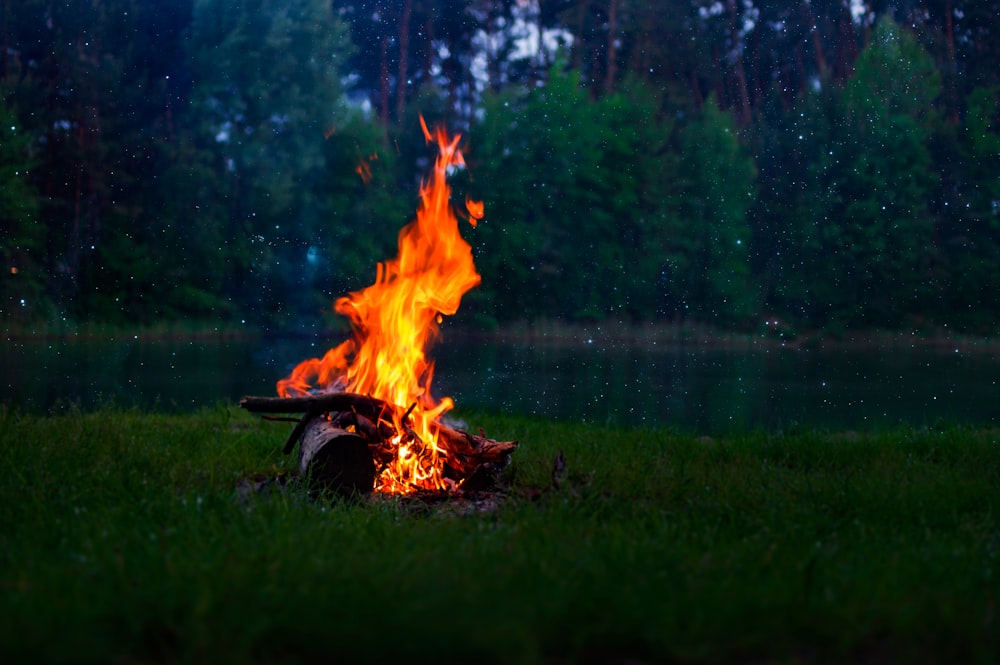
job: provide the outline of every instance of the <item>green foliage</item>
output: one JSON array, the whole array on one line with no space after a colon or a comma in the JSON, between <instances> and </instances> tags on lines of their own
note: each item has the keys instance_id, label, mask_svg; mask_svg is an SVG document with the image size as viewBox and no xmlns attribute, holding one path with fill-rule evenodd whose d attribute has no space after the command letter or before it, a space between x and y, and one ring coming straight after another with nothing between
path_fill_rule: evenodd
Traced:
<instances>
[{"instance_id":1,"label":"green foliage","mask_svg":"<svg viewBox=\"0 0 1000 665\"><path fill-rule=\"evenodd\" d=\"M648 316L660 297L659 275L661 259L643 250L644 242L662 243L663 221L667 216L664 152L670 135L657 120L657 100L637 82L631 90L592 102L580 84L577 73L553 70L545 87L519 93L510 91L487 98L482 122L475 127L472 138L476 188L485 197L487 216L477 232L477 263L484 277L481 298L492 305L492 314L500 319L558 317L579 321L618 316Z\"/></svg>"},{"instance_id":2,"label":"green foliage","mask_svg":"<svg viewBox=\"0 0 1000 665\"><path fill-rule=\"evenodd\" d=\"M830 304L836 299L839 278L831 281L829 273L816 273L828 265L825 260L832 251L828 244L836 234L836 209L840 204L838 181L845 145L835 139L841 115L839 92L825 88L816 93L807 95L790 110L782 109L774 100L767 106L763 120L754 128L752 143L760 173L759 197L755 205L754 234L755 260L754 271L761 283L768 318L778 311L784 316L814 324L827 322L831 314Z\"/></svg>"},{"instance_id":3,"label":"green foliage","mask_svg":"<svg viewBox=\"0 0 1000 665\"><path fill-rule=\"evenodd\" d=\"M324 258L316 265L316 281L328 296L324 305L328 310L334 298L369 285L375 280L377 262L393 258L397 249L396 239L401 228L414 217L418 198L418 186L413 173L401 166L405 163L394 148L394 142L384 128L355 112L327 139L325 147L327 157L326 180L321 187L329 198L330 217L317 231L316 242Z\"/></svg>"},{"instance_id":4,"label":"green foliage","mask_svg":"<svg viewBox=\"0 0 1000 665\"><path fill-rule=\"evenodd\" d=\"M934 113L933 105L941 91L941 77L931 57L911 33L903 29L890 16L883 16L875 27L870 43L860 54L855 64L855 73L847 87L848 103L871 124L880 119L897 116L906 116L916 119L926 118Z\"/></svg>"},{"instance_id":5,"label":"green foliage","mask_svg":"<svg viewBox=\"0 0 1000 665\"><path fill-rule=\"evenodd\" d=\"M157 268L159 275L153 295L162 305L162 317L231 320L239 313L240 305L226 290L228 277L233 275L233 243L228 237L227 200L220 174L216 168L216 154L186 132L165 148L165 162L158 186L149 196L153 202L148 213L149 222L157 232L149 248L149 259Z\"/></svg>"},{"instance_id":6,"label":"green foliage","mask_svg":"<svg viewBox=\"0 0 1000 665\"><path fill-rule=\"evenodd\" d=\"M331 218L329 199L320 188L326 169L325 136L336 130L342 91L340 81L342 67L350 53L346 26L336 18L329 3L320 0L221 2L214 0L197 0L188 48L196 77L191 107L185 119L193 149L208 159L198 166L211 171L211 208L193 213L220 236L222 253L214 259L224 265L220 293L251 312L254 318L286 323L315 308L315 286L309 264L322 230Z\"/></svg>"},{"instance_id":7,"label":"green foliage","mask_svg":"<svg viewBox=\"0 0 1000 665\"><path fill-rule=\"evenodd\" d=\"M968 103L968 112L962 146L964 155L967 160L968 181L975 192L973 203L975 215L981 218L992 218L991 230L995 231L997 216L997 203L1000 199L1000 180L992 176L996 175L1000 160L1000 86L973 90Z\"/></svg>"},{"instance_id":8,"label":"green foliage","mask_svg":"<svg viewBox=\"0 0 1000 665\"><path fill-rule=\"evenodd\" d=\"M520 320L692 319L736 327L757 316L790 319L790 325L830 329L945 324L994 333L1000 309L997 161L997 16L976 0L867 3L858 23L838 0L805 3L757 2L539 3L488 2L441 12L428 4L330 3L320 0L177 0L168 4L126 0L59 3L25 0L0 7L2 138L0 318L26 323L51 318L144 325L180 318L239 320L282 327L316 324L337 295L370 283L376 262L392 255L398 230L414 213L417 185L429 162L416 117L468 131L469 170L453 174L459 208L466 193L487 202L487 218L468 234L485 281L465 299L464 313L487 325ZM523 26L574 40L549 73L551 50L514 60ZM373 171L366 184L356 170L362 163Z\"/></svg>"},{"instance_id":9,"label":"green foliage","mask_svg":"<svg viewBox=\"0 0 1000 665\"><path fill-rule=\"evenodd\" d=\"M958 320L983 333L997 334L997 314L1000 310L1000 272L996 268L996 258L1000 253L1000 180L997 175L1000 164L1000 87L975 89L969 96L965 124L949 144L957 149L957 154L944 174L946 182L954 184L945 194L948 205L940 215L939 231L941 246L940 278L944 285L944 298Z\"/></svg>"},{"instance_id":10,"label":"green foliage","mask_svg":"<svg viewBox=\"0 0 1000 665\"><path fill-rule=\"evenodd\" d=\"M931 259L933 223L928 206L936 183L931 166L929 147L935 100L941 91L940 78L929 55L917 43L913 36L900 29L888 16L878 23L870 45L859 55L855 74L845 90L846 120L858 136L848 157L841 193L844 202L840 265L846 278L841 282L846 302L857 303L862 324L895 325L925 299L929 293L928 270Z\"/></svg>"},{"instance_id":11,"label":"green foliage","mask_svg":"<svg viewBox=\"0 0 1000 665\"><path fill-rule=\"evenodd\" d=\"M931 273L934 225L930 207L937 183L932 167L930 145L935 117L933 103L940 90L939 78L928 55L889 19L883 19L876 28L871 44L859 55L855 74L844 89L821 90L802 98L793 110L773 121L778 128L769 151L766 194L759 209L762 246L773 252L769 268L771 306L812 324L838 328L849 326L894 326L924 310L933 288Z\"/></svg>"},{"instance_id":12,"label":"green foliage","mask_svg":"<svg viewBox=\"0 0 1000 665\"><path fill-rule=\"evenodd\" d=\"M755 195L754 184L756 169L753 160L738 141L735 124L731 115L720 110L714 99L710 99L697 119L682 129L680 138L681 158L679 208L683 227L676 230L676 234L686 245L678 255L674 279L679 299L693 312L694 318L729 323L746 319L755 309L754 297L750 288L748 255L750 236L747 214Z\"/></svg>"},{"instance_id":13,"label":"green foliage","mask_svg":"<svg viewBox=\"0 0 1000 665\"><path fill-rule=\"evenodd\" d=\"M5 52L0 77L21 110L25 134L30 135L35 166L30 179L41 195L37 218L43 240L39 253L46 289L61 314L94 321L107 317L137 321L140 315L108 304L107 294L134 278L117 270L128 265L127 256L108 262L106 241L120 250L146 257L151 233L143 209L153 188L159 156L158 142L167 132L170 109L167 82L176 50L179 17L184 13L184 1L160 7L133 0L102 0L97 2L50 4L30 0L4 5L3 14Z\"/></svg>"},{"instance_id":14,"label":"green foliage","mask_svg":"<svg viewBox=\"0 0 1000 665\"><path fill-rule=\"evenodd\" d=\"M474 134L475 156L481 167L475 175L482 188L488 216L479 227L476 259L487 288L505 290L493 297L499 318L531 318L543 315L584 317L592 292L603 287L596 275L588 275L585 267L574 263L578 254L592 249L593 233L598 232L604 219L594 216L595 191L600 126L596 125L594 108L579 84L578 76L553 70L545 88L526 92L523 96L503 95L487 102L484 124L491 130Z\"/></svg>"},{"instance_id":15,"label":"green foliage","mask_svg":"<svg viewBox=\"0 0 1000 665\"><path fill-rule=\"evenodd\" d=\"M28 176L36 163L30 152L31 136L25 132L14 111L0 97L0 226L3 230L0 234L0 322L28 323L47 317L49 305L44 291L45 277L39 257L44 238L44 229L38 220L39 196Z\"/></svg>"}]
</instances>

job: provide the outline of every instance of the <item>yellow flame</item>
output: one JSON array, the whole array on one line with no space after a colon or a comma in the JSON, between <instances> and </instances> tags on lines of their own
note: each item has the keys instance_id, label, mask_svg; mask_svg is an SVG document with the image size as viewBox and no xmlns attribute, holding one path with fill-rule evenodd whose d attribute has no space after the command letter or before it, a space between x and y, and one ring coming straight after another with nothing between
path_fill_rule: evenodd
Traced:
<instances>
[{"instance_id":1,"label":"yellow flame","mask_svg":"<svg viewBox=\"0 0 1000 665\"><path fill-rule=\"evenodd\" d=\"M310 359L299 364L277 387L280 396L303 395L317 389L337 389L373 396L394 406L390 417L397 434L387 443L394 449L394 459L376 478L375 491L403 493L419 489L445 489L443 473L445 451L438 446L436 421L454 405L449 397L437 402L430 394L434 363L427 358L424 351L437 335L440 316L456 313L463 295L480 282L468 243L458 233L458 222L450 203L451 190L446 181L448 167L465 165L459 146L460 134L450 138L442 127L432 133L421 116L420 121L427 142L436 142L439 151L429 180L420 186L420 201L415 220L406 225L399 234L397 257L378 264L376 279L371 286L338 299L334 309L349 318L354 336L326 353L322 359Z\"/></svg>"}]
</instances>

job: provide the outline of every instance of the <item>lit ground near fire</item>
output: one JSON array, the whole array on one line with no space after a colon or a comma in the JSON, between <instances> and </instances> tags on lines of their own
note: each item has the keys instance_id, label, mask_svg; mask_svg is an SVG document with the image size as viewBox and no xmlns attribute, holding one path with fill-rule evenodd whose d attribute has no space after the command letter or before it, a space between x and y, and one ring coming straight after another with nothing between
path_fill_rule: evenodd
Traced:
<instances>
[{"instance_id":1,"label":"lit ground near fire","mask_svg":"<svg viewBox=\"0 0 1000 665\"><path fill-rule=\"evenodd\" d=\"M711 439L663 431L622 430L462 413L492 436L519 440L505 499L484 512L421 510L392 501L366 503L314 500L292 485L245 493L247 478L274 478L294 467L279 451L289 428L221 406L189 417L116 411L38 418L0 410L0 657L5 662L340 662L535 663L928 662L992 661L1000 648L996 611L1000 557L1000 432L953 429L864 433L745 434ZM563 449L568 469L560 489L551 489L552 460Z\"/></svg>"}]
</instances>

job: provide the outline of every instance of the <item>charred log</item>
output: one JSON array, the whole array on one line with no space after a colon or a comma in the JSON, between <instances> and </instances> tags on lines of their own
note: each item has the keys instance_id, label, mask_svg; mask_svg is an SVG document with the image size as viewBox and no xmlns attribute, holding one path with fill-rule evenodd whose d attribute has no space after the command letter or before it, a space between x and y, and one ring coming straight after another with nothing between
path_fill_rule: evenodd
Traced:
<instances>
[{"instance_id":1,"label":"charred log","mask_svg":"<svg viewBox=\"0 0 1000 665\"><path fill-rule=\"evenodd\" d=\"M302 397L290 398L260 397L248 396L243 398L240 403L241 408L253 413L267 413L348 412L352 410L365 414L387 410L388 406L384 401L364 395L353 393L338 392Z\"/></svg>"},{"instance_id":2,"label":"charred log","mask_svg":"<svg viewBox=\"0 0 1000 665\"><path fill-rule=\"evenodd\" d=\"M309 480L311 485L346 496L369 494L372 490L376 473L375 463L368 444L363 437L342 428L322 415L300 421L305 423L299 450L298 464L300 476Z\"/></svg>"},{"instance_id":3,"label":"charred log","mask_svg":"<svg viewBox=\"0 0 1000 665\"><path fill-rule=\"evenodd\" d=\"M400 419L403 428L399 431L393 421L394 406L376 398L352 393L331 393L322 395L294 398L244 397L240 407L254 413L303 413L287 441L284 451L287 455L300 440L299 473L342 494L371 493L378 467L393 461L394 452L388 442L399 434L420 441L406 423L409 410ZM515 441L498 441L439 424L437 444L444 451L445 461L444 476L470 491L485 489L493 484L519 442Z\"/></svg>"}]
</instances>

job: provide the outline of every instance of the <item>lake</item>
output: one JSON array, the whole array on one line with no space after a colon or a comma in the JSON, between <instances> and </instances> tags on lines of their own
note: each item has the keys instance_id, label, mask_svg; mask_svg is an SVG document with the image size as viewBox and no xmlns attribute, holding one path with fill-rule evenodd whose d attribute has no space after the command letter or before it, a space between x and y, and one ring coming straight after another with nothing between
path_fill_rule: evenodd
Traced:
<instances>
[{"instance_id":1,"label":"lake","mask_svg":"<svg viewBox=\"0 0 1000 665\"><path fill-rule=\"evenodd\" d=\"M445 340L431 351L437 362L433 392L454 397L459 418L464 410L486 410L602 424L664 426L708 434L747 429L777 430L800 426L828 429L871 429L900 424L996 426L1000 417L1000 360L995 354L976 350L894 346L884 349L792 349L769 344L740 350L653 344L535 344L461 339ZM0 401L26 412L58 412L74 405L86 410L107 403L181 413L224 402L236 403L243 394L274 395L274 383L302 359L322 355L331 344L329 340L273 338L248 341L147 341L140 336L122 340L7 340L0 344Z\"/></svg>"}]
</instances>

